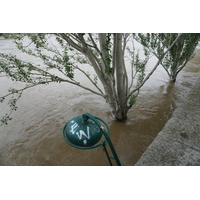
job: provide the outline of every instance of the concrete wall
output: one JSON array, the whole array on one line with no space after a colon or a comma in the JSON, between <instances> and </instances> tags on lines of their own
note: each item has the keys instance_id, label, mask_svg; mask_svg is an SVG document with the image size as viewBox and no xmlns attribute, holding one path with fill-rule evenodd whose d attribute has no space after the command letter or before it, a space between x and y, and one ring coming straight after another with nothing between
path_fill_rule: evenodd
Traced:
<instances>
[{"instance_id":1,"label":"concrete wall","mask_svg":"<svg viewBox=\"0 0 200 200\"><path fill-rule=\"evenodd\" d=\"M176 109L171 118L166 124L162 131L158 135L152 143L147 149L135 165L138 166L196 166L194 165L200 166L200 78L196 84L191 90L187 96L182 104Z\"/></svg>"}]
</instances>

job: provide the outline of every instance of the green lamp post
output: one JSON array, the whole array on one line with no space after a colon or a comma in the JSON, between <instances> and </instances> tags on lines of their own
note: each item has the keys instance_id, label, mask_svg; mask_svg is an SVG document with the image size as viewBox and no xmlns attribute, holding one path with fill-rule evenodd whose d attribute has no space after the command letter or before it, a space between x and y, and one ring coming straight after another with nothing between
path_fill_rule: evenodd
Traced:
<instances>
[{"instance_id":1,"label":"green lamp post","mask_svg":"<svg viewBox=\"0 0 200 200\"><path fill-rule=\"evenodd\" d=\"M118 166L122 166L119 160L113 145L111 141L109 136L110 132L110 130L107 124L101 119L97 117L95 117L88 113L86 113L81 116L78 116L74 118L67 122L63 128L62 133L62 135L65 141L66 142L70 145L76 148L83 149L90 149L95 148L101 146L103 146L104 149L110 165L112 165L111 159L115 160ZM109 156L108 152L106 148L106 142L107 142L113 155L113 157ZM106 132L104 128L99 121L100 121L106 126L107 132ZM106 139L100 142L99 142L102 137L103 135Z\"/></svg>"}]
</instances>

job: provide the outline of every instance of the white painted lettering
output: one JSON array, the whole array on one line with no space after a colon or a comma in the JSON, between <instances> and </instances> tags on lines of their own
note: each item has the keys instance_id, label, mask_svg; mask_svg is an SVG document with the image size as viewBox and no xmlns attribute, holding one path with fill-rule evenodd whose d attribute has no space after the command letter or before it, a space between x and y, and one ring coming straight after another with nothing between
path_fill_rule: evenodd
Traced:
<instances>
[{"instance_id":1,"label":"white painted lettering","mask_svg":"<svg viewBox=\"0 0 200 200\"><path fill-rule=\"evenodd\" d=\"M77 123L74 123L71 127L70 133L71 132L73 135L79 127Z\"/></svg>"},{"instance_id":2,"label":"white painted lettering","mask_svg":"<svg viewBox=\"0 0 200 200\"><path fill-rule=\"evenodd\" d=\"M84 136L88 139L90 139L89 127L87 125L87 135L84 131L80 130L79 132L76 132L77 137L78 135L79 140L83 139L82 138L82 136Z\"/></svg>"}]
</instances>

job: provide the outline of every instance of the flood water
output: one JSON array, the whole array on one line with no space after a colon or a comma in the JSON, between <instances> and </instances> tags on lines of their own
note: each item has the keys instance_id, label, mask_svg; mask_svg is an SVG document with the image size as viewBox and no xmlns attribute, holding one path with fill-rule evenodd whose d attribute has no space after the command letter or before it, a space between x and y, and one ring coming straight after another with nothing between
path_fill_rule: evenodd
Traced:
<instances>
[{"instance_id":1,"label":"flood water","mask_svg":"<svg viewBox=\"0 0 200 200\"><path fill-rule=\"evenodd\" d=\"M75 117L87 112L104 120L109 125L111 133L110 136L114 146L122 165L127 166L133 166L162 129L165 124L170 118L173 112L184 99L184 98L200 76L200 49L196 48L196 55L187 65L179 75L175 84L169 82L169 78L163 69L160 66L150 79L146 83L142 89L136 103L129 112L127 121L123 123L114 120L106 103L103 98L82 89L76 86L65 83L44 85L35 87L25 91L23 95L18 102L18 110L12 114L12 119L8 125L4 125L0 127L0 164L8 166L108 166L109 163L102 147L89 150L83 150L74 148L65 143L62 137L62 129L66 122ZM13 82L6 78L0 76L0 96L6 94L7 89L11 87L20 88L24 84ZM20 54L12 44L11 40L0 38L0 52ZM7 108L4 104L0 104L0 118L7 112Z\"/></svg>"}]
</instances>

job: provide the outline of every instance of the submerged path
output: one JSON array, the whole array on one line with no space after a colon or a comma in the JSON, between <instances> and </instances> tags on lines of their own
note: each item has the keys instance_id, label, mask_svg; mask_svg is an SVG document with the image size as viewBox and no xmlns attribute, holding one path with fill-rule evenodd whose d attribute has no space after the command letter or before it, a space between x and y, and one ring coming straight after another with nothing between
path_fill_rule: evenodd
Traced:
<instances>
[{"instance_id":1,"label":"submerged path","mask_svg":"<svg viewBox=\"0 0 200 200\"><path fill-rule=\"evenodd\" d=\"M151 144L144 153L139 160L135 165L138 166L200 166L200 78L195 85L191 90L186 97L184 101L174 112L170 120L166 124L162 130Z\"/></svg>"}]
</instances>

